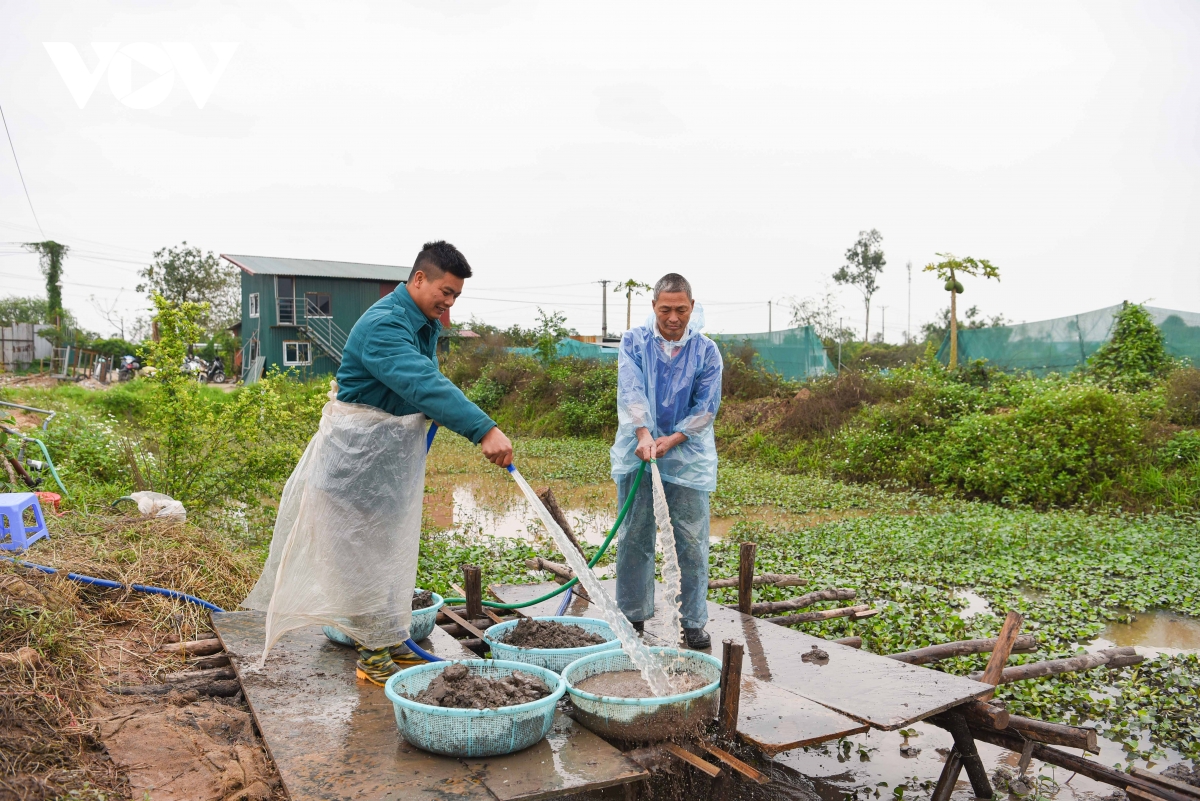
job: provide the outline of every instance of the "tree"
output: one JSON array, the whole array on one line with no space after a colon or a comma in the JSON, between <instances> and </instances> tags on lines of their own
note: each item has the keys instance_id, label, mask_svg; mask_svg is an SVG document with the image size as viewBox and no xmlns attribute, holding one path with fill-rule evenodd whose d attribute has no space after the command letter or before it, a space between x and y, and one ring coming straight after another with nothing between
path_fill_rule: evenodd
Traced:
<instances>
[{"instance_id":1,"label":"tree","mask_svg":"<svg viewBox=\"0 0 1200 801\"><path fill-rule=\"evenodd\" d=\"M62 279L63 261L69 250L68 246L50 240L42 242L25 243L24 247L31 252L39 254L40 268L42 273L46 280L46 292L49 315L54 319L62 315ZM57 319L46 320L60 326Z\"/></svg>"},{"instance_id":2,"label":"tree","mask_svg":"<svg viewBox=\"0 0 1200 801\"><path fill-rule=\"evenodd\" d=\"M999 314L988 317L983 316L978 307L974 305L966 310L963 317L958 323L958 328L970 330L992 327L1000 327L1010 324L1003 314ZM950 307L943 308L937 318L921 325L922 341L929 342L939 345L950 333Z\"/></svg>"},{"instance_id":3,"label":"tree","mask_svg":"<svg viewBox=\"0 0 1200 801\"><path fill-rule=\"evenodd\" d=\"M633 296L652 289L650 285L630 279L626 281L618 284L614 288L614 292L619 293L624 291L627 299L627 319L626 330L631 329L631 304Z\"/></svg>"},{"instance_id":4,"label":"tree","mask_svg":"<svg viewBox=\"0 0 1200 801\"><path fill-rule=\"evenodd\" d=\"M55 315L51 313L47 299L39 297L30 297L11 296L0 299L0 323L9 324L15 323L54 324ZM75 321L70 312L62 309L59 314L65 326L73 326Z\"/></svg>"},{"instance_id":5,"label":"tree","mask_svg":"<svg viewBox=\"0 0 1200 801\"><path fill-rule=\"evenodd\" d=\"M546 313L539 306L538 311L538 322L534 330L536 338L533 346L544 364L548 364L557 358L557 344L560 339L569 336L570 331L565 325L566 319L565 315L559 312Z\"/></svg>"},{"instance_id":6,"label":"tree","mask_svg":"<svg viewBox=\"0 0 1200 801\"><path fill-rule=\"evenodd\" d=\"M878 288L878 278L886 263L881 246L882 236L875 228L868 231L860 231L858 241L845 253L846 263L833 276L835 283L855 286L863 296L866 314L866 322L864 332L864 342L869 340L869 319L871 298Z\"/></svg>"},{"instance_id":7,"label":"tree","mask_svg":"<svg viewBox=\"0 0 1200 801\"><path fill-rule=\"evenodd\" d=\"M189 247L185 240L180 246L161 249L154 253L154 262L138 273L145 280L136 287L138 292L161 296L171 304L207 303L209 307L201 321L210 332L231 325L240 316L240 288L239 273L236 267L224 263L210 251L206 253L195 247Z\"/></svg>"},{"instance_id":8,"label":"tree","mask_svg":"<svg viewBox=\"0 0 1200 801\"><path fill-rule=\"evenodd\" d=\"M994 278L999 282L999 270L986 259L975 259L971 257L958 258L950 253L936 253L943 261L926 265L923 271L928 272L932 271L945 282L944 287L950 294L950 342L949 369L956 369L958 361L957 335L958 327L956 312L956 297L964 291L963 285L958 280L958 275L967 275L988 278Z\"/></svg>"},{"instance_id":9,"label":"tree","mask_svg":"<svg viewBox=\"0 0 1200 801\"><path fill-rule=\"evenodd\" d=\"M853 336L853 332L841 325L842 308L833 293L827 289L824 295L796 299L792 297L785 301L791 312L790 323L793 327L811 326L819 337L827 344L838 341L845 341Z\"/></svg>"}]
</instances>

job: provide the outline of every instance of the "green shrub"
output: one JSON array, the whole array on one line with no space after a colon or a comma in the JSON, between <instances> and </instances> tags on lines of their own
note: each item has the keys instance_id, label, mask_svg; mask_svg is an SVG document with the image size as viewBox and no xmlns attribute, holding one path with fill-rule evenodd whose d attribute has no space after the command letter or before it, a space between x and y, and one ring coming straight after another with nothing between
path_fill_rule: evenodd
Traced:
<instances>
[{"instance_id":1,"label":"green shrub","mask_svg":"<svg viewBox=\"0 0 1200 801\"><path fill-rule=\"evenodd\" d=\"M1019 409L997 413L973 413L947 428L943 435L927 441L928 482L934 487L956 489L973 496L1011 503L1024 503L1042 507L1073 504L1087 499L1094 489L1114 480L1126 467L1139 460L1139 450L1145 438L1144 425L1133 403L1098 388L1064 388L1038 396Z\"/></svg>"},{"instance_id":2,"label":"green shrub","mask_svg":"<svg viewBox=\"0 0 1200 801\"><path fill-rule=\"evenodd\" d=\"M1188 368L1175 371L1170 377L1166 385L1166 412L1171 423L1183 426L1200 426L1200 369Z\"/></svg>"},{"instance_id":3,"label":"green shrub","mask_svg":"<svg viewBox=\"0 0 1200 801\"><path fill-rule=\"evenodd\" d=\"M28 432L45 443L57 470L70 491L73 478L86 478L94 482L127 485L130 480L130 468L122 438L116 431L117 420L110 416L98 418L79 413L68 412L58 414L45 431Z\"/></svg>"},{"instance_id":4,"label":"green shrub","mask_svg":"<svg viewBox=\"0 0 1200 801\"><path fill-rule=\"evenodd\" d=\"M1116 322L1111 339L1103 345L1087 361L1086 372L1105 385L1115 389L1136 391L1147 388L1168 373L1172 366L1172 361L1166 351L1164 337L1142 305L1126 303L1116 317Z\"/></svg>"}]
</instances>

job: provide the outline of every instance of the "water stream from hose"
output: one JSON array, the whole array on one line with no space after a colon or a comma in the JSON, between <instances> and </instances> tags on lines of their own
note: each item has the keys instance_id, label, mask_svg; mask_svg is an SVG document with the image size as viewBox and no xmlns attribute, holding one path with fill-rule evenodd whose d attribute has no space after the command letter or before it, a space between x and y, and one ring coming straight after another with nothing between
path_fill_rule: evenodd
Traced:
<instances>
[{"instance_id":1,"label":"water stream from hose","mask_svg":"<svg viewBox=\"0 0 1200 801\"><path fill-rule=\"evenodd\" d=\"M653 498L653 507L658 533L658 542L663 554L662 575L665 587L668 630L674 633L675 643L680 644L683 639L683 630L680 606L682 592L681 581L681 570L677 553L675 537L661 477L656 462L651 462Z\"/></svg>"},{"instance_id":2,"label":"water stream from hose","mask_svg":"<svg viewBox=\"0 0 1200 801\"><path fill-rule=\"evenodd\" d=\"M655 696L672 695L674 691L670 677L659 661L641 641L630 622L620 610L615 600L607 593L581 553L573 545L542 503L534 491L516 468L512 466L508 468L514 479L540 519L577 578L604 619L616 634L624 651L646 680Z\"/></svg>"}]
</instances>

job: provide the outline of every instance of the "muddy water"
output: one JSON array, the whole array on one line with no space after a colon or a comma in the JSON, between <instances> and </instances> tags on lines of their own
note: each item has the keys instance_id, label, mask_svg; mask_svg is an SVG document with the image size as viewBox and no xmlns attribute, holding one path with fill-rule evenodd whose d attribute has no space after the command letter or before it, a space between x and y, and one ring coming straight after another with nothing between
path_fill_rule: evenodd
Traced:
<instances>
[{"instance_id":1,"label":"muddy water","mask_svg":"<svg viewBox=\"0 0 1200 801\"><path fill-rule=\"evenodd\" d=\"M624 670L597 674L581 681L576 685L578 689L597 695L618 698L635 698L642 699L655 697L648 684L638 671ZM682 694L706 686L709 682L701 675L690 673L674 673L672 676L673 692Z\"/></svg>"},{"instance_id":2,"label":"muddy water","mask_svg":"<svg viewBox=\"0 0 1200 801\"><path fill-rule=\"evenodd\" d=\"M1132 623L1110 623L1101 633L1098 639L1089 644L1089 649L1117 646L1136 646L1140 652L1148 655L1163 654L1194 653L1200 652L1200 619L1185 616L1160 610L1136 614Z\"/></svg>"},{"instance_id":3,"label":"muddy water","mask_svg":"<svg viewBox=\"0 0 1200 801\"><path fill-rule=\"evenodd\" d=\"M872 799L877 786L882 798L888 798L896 786L907 783L906 797L926 797L938 778L953 740L946 731L930 725L918 723L911 726L918 736L906 737L897 732L870 732L843 739L841 746L836 742L809 749L799 749L776 756L774 760L812 779L816 792L826 801L843 801L857 790L870 791ZM1059 784L1057 789L1047 785L1045 795L1065 801L1094 801L1111 793L1112 787L1034 760L1026 776L1043 776ZM1006 766L1015 772L1020 755L985 743L977 743L990 776L997 767ZM1102 764L1125 764L1125 752L1120 744L1100 738L1101 754L1094 758ZM973 799L964 770L954 792L954 799ZM1151 763L1157 769L1181 760L1179 753L1169 751L1164 763ZM1148 764L1139 760L1133 764L1144 767ZM1147 736L1141 747L1149 747Z\"/></svg>"}]
</instances>

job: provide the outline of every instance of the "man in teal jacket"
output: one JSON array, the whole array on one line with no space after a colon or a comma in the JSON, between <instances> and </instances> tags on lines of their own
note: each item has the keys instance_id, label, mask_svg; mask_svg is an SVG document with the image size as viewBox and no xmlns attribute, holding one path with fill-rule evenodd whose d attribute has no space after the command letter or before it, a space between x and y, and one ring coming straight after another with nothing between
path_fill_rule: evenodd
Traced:
<instances>
[{"instance_id":1,"label":"man in teal jacket","mask_svg":"<svg viewBox=\"0 0 1200 801\"><path fill-rule=\"evenodd\" d=\"M464 256L450 243L439 241L426 244L416 258L407 282L373 305L355 324L348 338L337 375L339 402L369 405L393 415L402 416L420 413L481 446L485 458L504 468L512 463L512 444L495 422L439 371L436 354L437 338L442 327L439 318L455 303L472 271ZM396 670L389 648L374 649L360 648L359 670L370 680L380 684Z\"/></svg>"}]
</instances>

